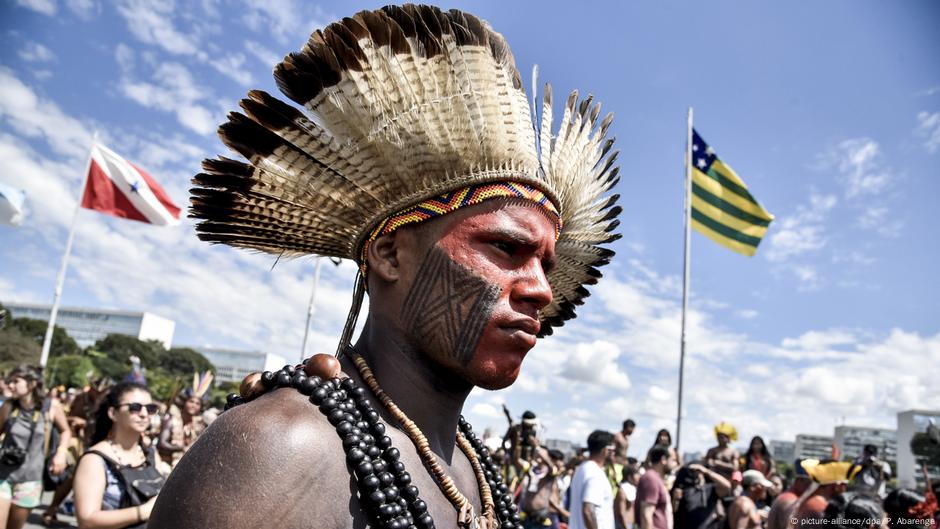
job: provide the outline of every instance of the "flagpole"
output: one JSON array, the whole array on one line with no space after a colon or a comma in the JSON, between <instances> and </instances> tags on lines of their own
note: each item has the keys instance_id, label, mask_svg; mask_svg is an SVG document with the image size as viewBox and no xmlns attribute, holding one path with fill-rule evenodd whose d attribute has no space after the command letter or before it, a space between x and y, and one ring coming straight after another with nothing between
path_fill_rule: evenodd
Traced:
<instances>
[{"instance_id":1,"label":"flagpole","mask_svg":"<svg viewBox=\"0 0 940 529\"><path fill-rule=\"evenodd\" d=\"M687 118L687 141L685 161L686 175L685 173L684 231L683 288L680 339L680 350L678 400L676 426L676 448L678 452L681 436L682 407L683 395L684 367L686 344L686 319L688 307L688 297L690 278L690 248L691 240L690 233L691 211L691 182L692 158L693 109L689 106Z\"/></svg>"},{"instance_id":2,"label":"flagpole","mask_svg":"<svg viewBox=\"0 0 940 529\"><path fill-rule=\"evenodd\" d=\"M92 156L97 140L98 134L96 130L93 135L92 146L89 153L81 184L79 198L73 215L66 246L57 278L54 294L54 298L45 335L39 364L40 368L44 368L48 360L58 310L74 237L75 230L84 195L92 160Z\"/></svg>"},{"instance_id":3,"label":"flagpole","mask_svg":"<svg viewBox=\"0 0 940 529\"><path fill-rule=\"evenodd\" d=\"M315 299L319 280L322 261L321 257L316 257L315 276L308 305L306 321L300 357L301 362L305 359L306 355L305 351L308 338L309 329L312 316L315 310Z\"/></svg>"}]
</instances>

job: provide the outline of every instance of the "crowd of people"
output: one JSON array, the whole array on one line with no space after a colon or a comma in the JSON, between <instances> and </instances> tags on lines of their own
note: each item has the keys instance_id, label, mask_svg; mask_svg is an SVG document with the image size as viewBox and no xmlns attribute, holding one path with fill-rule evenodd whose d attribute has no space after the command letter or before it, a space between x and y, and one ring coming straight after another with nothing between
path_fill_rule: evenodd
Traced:
<instances>
[{"instance_id":1,"label":"crowd of people","mask_svg":"<svg viewBox=\"0 0 940 529\"><path fill-rule=\"evenodd\" d=\"M145 527L161 487L175 465L217 415L215 408L206 409L211 373L194 377L193 386L180 391L168 402L156 402L145 382L130 379L116 384L106 380L93 381L83 388L55 387L45 391L41 370L33 366L24 365L15 368L0 380L0 422L3 426L0 448L0 528L19 529L23 527L30 512L39 506L43 491L54 491L50 504L41 515L46 526L59 526L59 512L74 514L81 529L115 529L129 527Z\"/></svg>"},{"instance_id":2,"label":"crowd of people","mask_svg":"<svg viewBox=\"0 0 940 529\"><path fill-rule=\"evenodd\" d=\"M526 411L521 425L511 426L504 439L493 439L493 447L507 461L506 476L513 487L526 529L790 529L819 526L846 528L910 527L937 528L940 518L937 496L940 484L931 484L925 473L926 487L921 491L887 488L891 467L877 456L877 447L868 444L855 461L815 460L795 460L792 471L782 472L761 436L754 436L743 455L731 445L737 438L736 427L723 422L714 427L716 445L708 450L702 460L682 462L667 430L658 431L655 444L644 452L632 450L630 441L637 424L628 419L616 433L596 429L586 440L586 448L569 458L557 450L545 450L535 434L536 415Z\"/></svg>"},{"instance_id":3,"label":"crowd of people","mask_svg":"<svg viewBox=\"0 0 940 529\"><path fill-rule=\"evenodd\" d=\"M743 455L733 447L738 431L726 422L714 426L716 444L700 460L683 462L667 430L658 431L654 445L643 452L632 445L636 422L627 419L616 433L596 429L587 439L585 448L568 454L541 445L539 419L530 411L516 425L512 423L504 436L484 435L484 441L501 463L505 480L514 497L524 527L531 529L791 529L820 525L848 528L895 527L936 527L940 519L935 486L919 491L887 488L891 470L870 444L855 461L796 460L792 471L782 472L761 436L754 436ZM209 378L198 378L167 403L157 402L145 384L131 380L113 384L101 380L81 388L44 390L40 369L23 365L12 370L0 383L0 423L4 424L0 446L0 528L20 529L31 510L39 507L42 491L56 491L43 516L46 525L56 526L58 510L73 511L81 529L145 527L160 489L174 466L218 414L216 409L205 410Z\"/></svg>"}]
</instances>

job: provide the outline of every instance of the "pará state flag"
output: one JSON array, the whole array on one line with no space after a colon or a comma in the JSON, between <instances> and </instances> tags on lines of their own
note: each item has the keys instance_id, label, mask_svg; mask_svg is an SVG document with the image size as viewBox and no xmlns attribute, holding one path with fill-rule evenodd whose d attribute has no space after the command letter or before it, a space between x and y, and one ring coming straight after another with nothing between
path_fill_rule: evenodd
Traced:
<instances>
[{"instance_id":1,"label":"par\u00e1 state flag","mask_svg":"<svg viewBox=\"0 0 940 529\"><path fill-rule=\"evenodd\" d=\"M180 208L174 204L162 187L145 171L102 145L96 143L93 147L87 181L80 206L114 216L159 225L179 225Z\"/></svg>"},{"instance_id":2,"label":"par\u00e1 state flag","mask_svg":"<svg viewBox=\"0 0 940 529\"><path fill-rule=\"evenodd\" d=\"M18 226L22 221L26 196L24 191L0 182L0 224L12 226Z\"/></svg>"}]
</instances>

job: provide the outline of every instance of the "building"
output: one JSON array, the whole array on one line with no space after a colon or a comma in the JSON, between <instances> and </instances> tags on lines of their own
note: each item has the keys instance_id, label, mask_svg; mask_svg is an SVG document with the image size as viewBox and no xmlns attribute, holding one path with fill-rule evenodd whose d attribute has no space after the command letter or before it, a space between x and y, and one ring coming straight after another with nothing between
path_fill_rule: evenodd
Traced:
<instances>
[{"instance_id":1,"label":"building","mask_svg":"<svg viewBox=\"0 0 940 529\"><path fill-rule=\"evenodd\" d=\"M191 347L204 356L215 366L215 379L220 382L240 382L244 377L253 372L274 371L281 369L287 362L284 357L276 354L252 351L242 351L219 348Z\"/></svg>"},{"instance_id":2,"label":"building","mask_svg":"<svg viewBox=\"0 0 940 529\"><path fill-rule=\"evenodd\" d=\"M791 441L771 440L769 444L769 449L775 460L779 462L792 463L795 461L795 443Z\"/></svg>"},{"instance_id":3,"label":"building","mask_svg":"<svg viewBox=\"0 0 940 529\"><path fill-rule=\"evenodd\" d=\"M867 427L849 426L844 425L835 427L834 443L838 447L841 459L853 459L861 455L864 446L870 444L876 447L879 458L890 462L897 462L897 434L896 430Z\"/></svg>"},{"instance_id":4,"label":"building","mask_svg":"<svg viewBox=\"0 0 940 529\"><path fill-rule=\"evenodd\" d=\"M924 484L922 466L926 463L927 470L932 482L940 481L940 451L935 444L940 441L940 410L908 410L897 414L897 438L896 436L898 486L905 488L915 488L921 491ZM933 464L929 463L927 457L932 454L933 458Z\"/></svg>"},{"instance_id":5,"label":"building","mask_svg":"<svg viewBox=\"0 0 940 529\"><path fill-rule=\"evenodd\" d=\"M109 334L120 334L132 336L142 340L158 340L167 349L171 347L175 328L175 322L148 312L68 307L60 307L57 314L56 325L63 328L82 348L91 345ZM51 305L9 302L3 302L13 318L28 318L49 321Z\"/></svg>"},{"instance_id":6,"label":"building","mask_svg":"<svg viewBox=\"0 0 940 529\"><path fill-rule=\"evenodd\" d=\"M541 444L547 449L551 450L554 449L558 450L565 455L566 459L578 454L576 454L578 448L571 441L560 439L545 439Z\"/></svg>"},{"instance_id":7,"label":"building","mask_svg":"<svg viewBox=\"0 0 940 529\"><path fill-rule=\"evenodd\" d=\"M833 437L808 434L797 434L794 446L794 459L829 459L832 455L832 449L834 440Z\"/></svg>"}]
</instances>

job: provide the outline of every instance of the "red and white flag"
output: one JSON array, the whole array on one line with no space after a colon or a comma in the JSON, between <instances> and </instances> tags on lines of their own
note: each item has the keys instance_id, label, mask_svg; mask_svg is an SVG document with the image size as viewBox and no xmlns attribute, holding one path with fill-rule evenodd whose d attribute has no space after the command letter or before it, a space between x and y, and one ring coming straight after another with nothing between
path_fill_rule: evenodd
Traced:
<instances>
[{"instance_id":1,"label":"red and white flag","mask_svg":"<svg viewBox=\"0 0 940 529\"><path fill-rule=\"evenodd\" d=\"M180 208L173 203L167 194L148 173L104 146L96 143L92 148L91 160L87 182L80 206L111 215L158 225L179 225Z\"/></svg>"}]
</instances>

